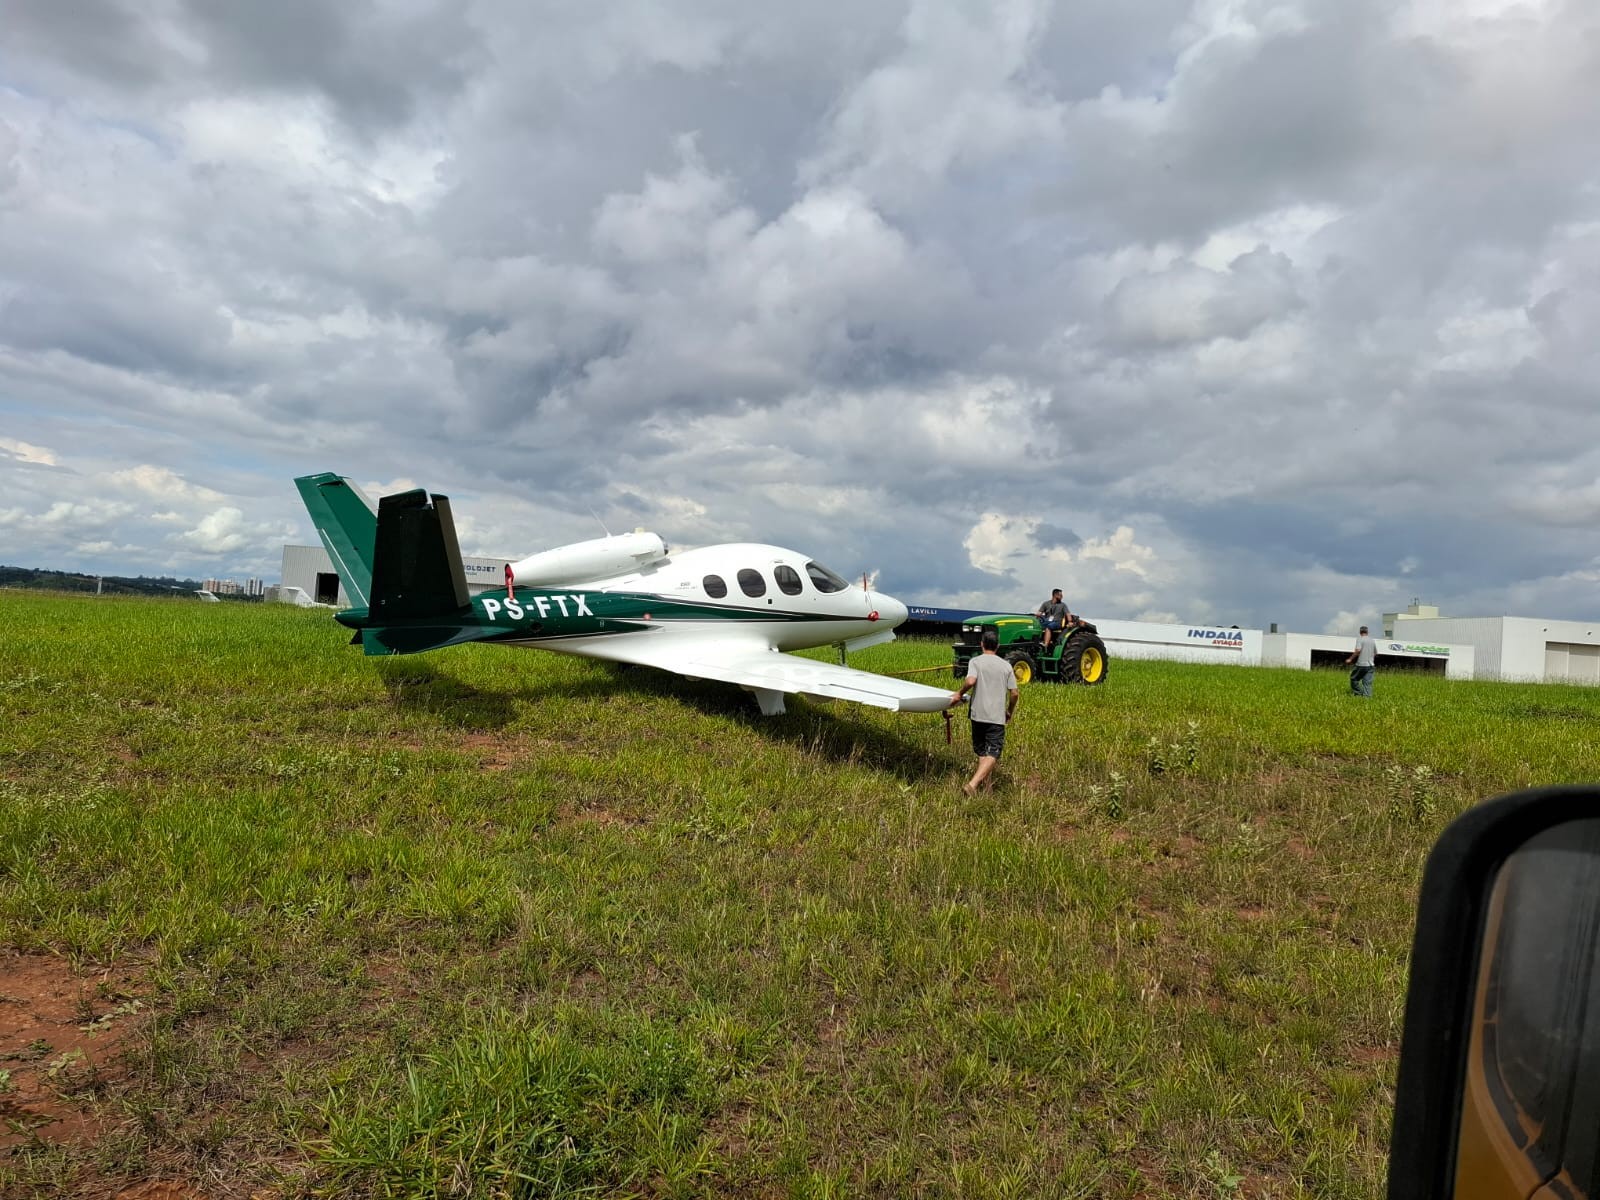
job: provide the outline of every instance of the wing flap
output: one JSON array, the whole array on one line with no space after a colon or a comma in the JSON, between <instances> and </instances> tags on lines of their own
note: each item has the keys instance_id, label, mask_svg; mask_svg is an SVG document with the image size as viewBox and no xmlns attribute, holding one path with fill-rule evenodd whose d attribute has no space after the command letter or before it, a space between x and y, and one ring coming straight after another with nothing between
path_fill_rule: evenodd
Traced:
<instances>
[{"instance_id":1,"label":"wing flap","mask_svg":"<svg viewBox=\"0 0 1600 1200\"><path fill-rule=\"evenodd\" d=\"M950 691L901 679L761 648L661 643L652 645L642 642L616 646L608 656L671 671L687 676L743 686L854 702L902 712L936 712L948 706Z\"/></svg>"}]
</instances>

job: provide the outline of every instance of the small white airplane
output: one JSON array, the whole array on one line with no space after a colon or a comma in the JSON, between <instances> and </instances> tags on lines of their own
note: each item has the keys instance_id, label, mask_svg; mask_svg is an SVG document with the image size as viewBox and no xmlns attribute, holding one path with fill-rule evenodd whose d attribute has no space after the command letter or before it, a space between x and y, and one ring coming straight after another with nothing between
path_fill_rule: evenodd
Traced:
<instances>
[{"instance_id":1,"label":"small white airplane","mask_svg":"<svg viewBox=\"0 0 1600 1200\"><path fill-rule=\"evenodd\" d=\"M322 604L314 600L304 589L292 586L280 588L279 596L280 602L292 604L298 607L315 608L335 608L335 605Z\"/></svg>"},{"instance_id":2,"label":"small white airplane","mask_svg":"<svg viewBox=\"0 0 1600 1200\"><path fill-rule=\"evenodd\" d=\"M294 480L354 607L336 614L370 655L413 653L476 640L534 648L668 670L687 677L735 684L753 693L764 715L782 714L786 693L846 700L899 711L934 712L948 707L951 691L784 653L790 650L837 645L848 651L889 641L908 613L901 601L847 581L805 554L766 544L725 544L672 554L659 536L641 531L564 546L506 565L506 590L468 594L448 498L419 489L381 498L376 510L350 480L328 472Z\"/></svg>"}]
</instances>

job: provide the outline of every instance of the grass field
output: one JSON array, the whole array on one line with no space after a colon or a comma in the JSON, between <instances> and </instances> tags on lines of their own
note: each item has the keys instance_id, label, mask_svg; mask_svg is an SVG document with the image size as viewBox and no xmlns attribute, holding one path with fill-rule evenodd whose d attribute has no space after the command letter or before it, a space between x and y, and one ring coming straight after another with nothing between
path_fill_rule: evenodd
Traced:
<instances>
[{"instance_id":1,"label":"grass field","mask_svg":"<svg viewBox=\"0 0 1600 1200\"><path fill-rule=\"evenodd\" d=\"M994 795L963 798L965 722L947 747L942 719L801 701L768 720L741 691L538 653L477 646L388 661L363 658L326 614L289 608L0 593L0 954L64 956L80 973L113 965L139 982L85 1006L87 1024L121 1013L124 1062L117 1072L61 1071L62 1098L96 1114L95 1137L22 1139L0 1155L0 1193L90 1195L151 1179L181 1180L209 1196L1321 1196L1381 1196L1414 895L1425 850L1451 815L1480 798L1530 784L1600 778L1600 691L1380 674L1373 701L1349 698L1343 674L1117 662L1100 689L1027 688ZM854 656L854 665L897 671L945 661L947 647L901 642Z\"/></svg>"}]
</instances>

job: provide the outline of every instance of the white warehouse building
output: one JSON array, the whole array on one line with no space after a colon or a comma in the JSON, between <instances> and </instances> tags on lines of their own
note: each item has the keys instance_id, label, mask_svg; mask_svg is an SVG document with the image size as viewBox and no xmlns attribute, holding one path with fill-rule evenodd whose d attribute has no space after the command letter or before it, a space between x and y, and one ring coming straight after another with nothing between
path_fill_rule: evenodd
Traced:
<instances>
[{"instance_id":1,"label":"white warehouse building","mask_svg":"<svg viewBox=\"0 0 1600 1200\"><path fill-rule=\"evenodd\" d=\"M1414 636L1408 622L1406 638L1377 637L1377 666L1381 669L1407 669L1442 675L1455 679L1472 679L1475 673L1476 651L1474 645L1437 642ZM1273 630L1263 636L1262 665L1303 669L1343 665L1355 647L1356 634L1339 635L1277 632Z\"/></svg>"},{"instance_id":2,"label":"white warehouse building","mask_svg":"<svg viewBox=\"0 0 1600 1200\"><path fill-rule=\"evenodd\" d=\"M1600 621L1580 621L1509 617L1466 618L1405 615L1393 628L1408 641L1428 640L1471 646L1476 652L1476 671L1479 676L1510 681L1600 683Z\"/></svg>"},{"instance_id":3,"label":"white warehouse building","mask_svg":"<svg viewBox=\"0 0 1600 1200\"><path fill-rule=\"evenodd\" d=\"M1206 626L1106 619L1094 622L1111 658L1146 659L1215 663L1258 667L1262 662L1262 632L1234 627Z\"/></svg>"},{"instance_id":4,"label":"white warehouse building","mask_svg":"<svg viewBox=\"0 0 1600 1200\"><path fill-rule=\"evenodd\" d=\"M292 602L294 594L290 589L299 588L312 602L349 608L351 603L340 582L329 554L322 546L284 545L279 599ZM475 592L505 587L505 568L509 559L464 556L462 562L469 590Z\"/></svg>"}]
</instances>

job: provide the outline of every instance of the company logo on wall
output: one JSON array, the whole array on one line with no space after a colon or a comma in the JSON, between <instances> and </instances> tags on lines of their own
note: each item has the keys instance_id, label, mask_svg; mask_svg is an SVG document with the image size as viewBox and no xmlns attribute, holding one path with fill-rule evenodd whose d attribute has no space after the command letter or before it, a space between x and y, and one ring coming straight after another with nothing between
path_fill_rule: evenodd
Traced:
<instances>
[{"instance_id":1,"label":"company logo on wall","mask_svg":"<svg viewBox=\"0 0 1600 1200\"><path fill-rule=\"evenodd\" d=\"M1213 648L1242 651L1244 644L1241 630L1191 629L1186 634L1188 640L1201 642Z\"/></svg>"},{"instance_id":2,"label":"company logo on wall","mask_svg":"<svg viewBox=\"0 0 1600 1200\"><path fill-rule=\"evenodd\" d=\"M1448 656L1450 652L1448 647L1437 645L1415 644L1391 642L1387 648L1392 652L1411 653L1444 656Z\"/></svg>"}]
</instances>

